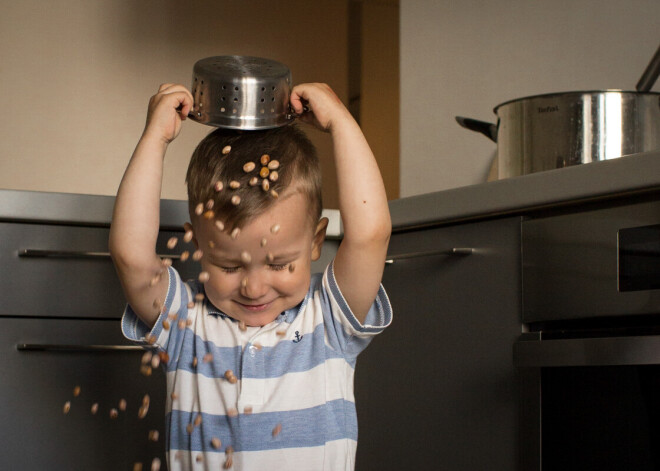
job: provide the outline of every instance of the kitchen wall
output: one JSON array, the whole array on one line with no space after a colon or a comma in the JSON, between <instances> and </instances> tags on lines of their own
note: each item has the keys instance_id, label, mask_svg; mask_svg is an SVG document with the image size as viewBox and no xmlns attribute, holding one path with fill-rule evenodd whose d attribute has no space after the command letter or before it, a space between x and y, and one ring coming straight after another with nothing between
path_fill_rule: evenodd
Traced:
<instances>
[{"instance_id":1,"label":"kitchen wall","mask_svg":"<svg viewBox=\"0 0 660 471\"><path fill-rule=\"evenodd\" d=\"M494 122L493 107L504 101L536 94L577 90L616 88L632 90L660 43L660 2L656 0L502 0L498 1L470 0L461 1L401 0L401 52L401 197L478 183L486 180L496 146L484 136L460 128L453 118L458 115ZM653 91L660 91L657 83Z\"/></svg>"},{"instance_id":2,"label":"kitchen wall","mask_svg":"<svg viewBox=\"0 0 660 471\"><path fill-rule=\"evenodd\" d=\"M347 48L347 1L327 0L198 0L187 2L172 0L48 0L24 0L19 2L4 1L0 21L1 88L3 92L3 125L0 129L0 188L90 194L114 195L126 165L143 128L148 100L162 82L180 82L189 86L194 62L204 56L232 54L264 56L281 61L291 68L294 82L326 81L346 103L348 98ZM196 144L211 128L189 121L168 151L162 197L185 200L184 176L190 154ZM310 130L311 136L322 154L330 152L329 135ZM324 171L326 181L334 181L334 169L325 158ZM326 207L336 207L336 195L330 190L325 196Z\"/></svg>"}]
</instances>

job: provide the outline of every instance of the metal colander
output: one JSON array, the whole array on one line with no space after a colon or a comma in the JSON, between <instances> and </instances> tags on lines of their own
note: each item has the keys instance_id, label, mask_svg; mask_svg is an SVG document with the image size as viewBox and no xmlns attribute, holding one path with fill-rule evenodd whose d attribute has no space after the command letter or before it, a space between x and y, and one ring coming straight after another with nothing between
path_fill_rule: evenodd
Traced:
<instances>
[{"instance_id":1,"label":"metal colander","mask_svg":"<svg viewBox=\"0 0 660 471\"><path fill-rule=\"evenodd\" d=\"M249 130L267 129L285 125L293 121L295 117L290 110L289 105L292 77L288 67L276 61L255 57L234 55L207 57L196 62L193 69L192 92L194 99L194 106L188 116L195 121L212 126L234 129Z\"/></svg>"}]
</instances>

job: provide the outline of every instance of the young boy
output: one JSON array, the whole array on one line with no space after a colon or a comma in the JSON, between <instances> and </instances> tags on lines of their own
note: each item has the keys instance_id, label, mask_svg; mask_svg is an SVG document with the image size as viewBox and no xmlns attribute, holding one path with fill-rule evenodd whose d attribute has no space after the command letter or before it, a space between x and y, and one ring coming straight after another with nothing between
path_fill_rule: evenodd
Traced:
<instances>
[{"instance_id":1,"label":"young boy","mask_svg":"<svg viewBox=\"0 0 660 471\"><path fill-rule=\"evenodd\" d=\"M321 216L320 166L313 146L294 125L265 131L213 131L199 144L192 157L187 177L191 223L187 223L185 241L193 241L202 269L198 280L183 282L177 271L161 260L154 252L159 229L159 203L164 156L169 143L176 138L194 100L184 85L164 84L150 101L146 125L117 193L109 245L128 303L121 325L126 336L134 340L152 343L165 352L168 395L166 422L169 469L304 470L353 470L357 440L357 421L353 391L353 374L357 354L391 322L391 308L381 282L391 226L384 186L375 159L357 123L326 84L303 84L292 88L291 106L304 120L332 134L344 236L334 259L322 275L310 276L310 262L319 258L327 224ZM303 114L303 103L311 109Z\"/></svg>"}]
</instances>

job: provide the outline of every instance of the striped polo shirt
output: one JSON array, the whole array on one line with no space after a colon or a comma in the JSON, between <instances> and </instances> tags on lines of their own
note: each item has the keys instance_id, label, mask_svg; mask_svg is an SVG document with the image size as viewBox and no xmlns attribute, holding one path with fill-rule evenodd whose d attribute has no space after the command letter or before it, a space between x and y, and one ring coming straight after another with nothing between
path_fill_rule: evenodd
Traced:
<instances>
[{"instance_id":1,"label":"striped polo shirt","mask_svg":"<svg viewBox=\"0 0 660 471\"><path fill-rule=\"evenodd\" d=\"M338 287L331 263L323 273L312 276L309 290L301 304L282 313L273 322L261 327L246 327L221 312L206 300L187 306L197 293L203 293L203 285L196 281L183 282L175 269L169 268L169 287L163 313L150 331L127 305L122 321L122 331L127 338L140 342L150 337L157 347L167 352L169 358L165 366L167 382L166 433L169 470L221 470L229 458L233 470L354 470L357 441L357 419L353 389L354 369L357 355L366 347L372 338L390 324L392 317L391 306L382 285L363 325L352 314Z\"/></svg>"}]
</instances>

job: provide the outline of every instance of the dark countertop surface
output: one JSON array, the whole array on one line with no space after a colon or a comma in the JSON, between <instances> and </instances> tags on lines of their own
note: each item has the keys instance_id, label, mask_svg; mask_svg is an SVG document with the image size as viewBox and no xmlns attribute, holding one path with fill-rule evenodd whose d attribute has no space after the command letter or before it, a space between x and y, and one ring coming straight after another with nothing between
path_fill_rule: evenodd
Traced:
<instances>
[{"instance_id":1,"label":"dark countertop surface","mask_svg":"<svg viewBox=\"0 0 660 471\"><path fill-rule=\"evenodd\" d=\"M660 191L660 150L630 156L528 175L403 198L391 201L390 206L394 230L482 219L505 215L522 214L539 209ZM0 220L64 223L107 226L111 221L114 196L84 195L13 190L0 190ZM177 200L161 200L161 228L179 228L188 218L186 202Z\"/></svg>"}]
</instances>

